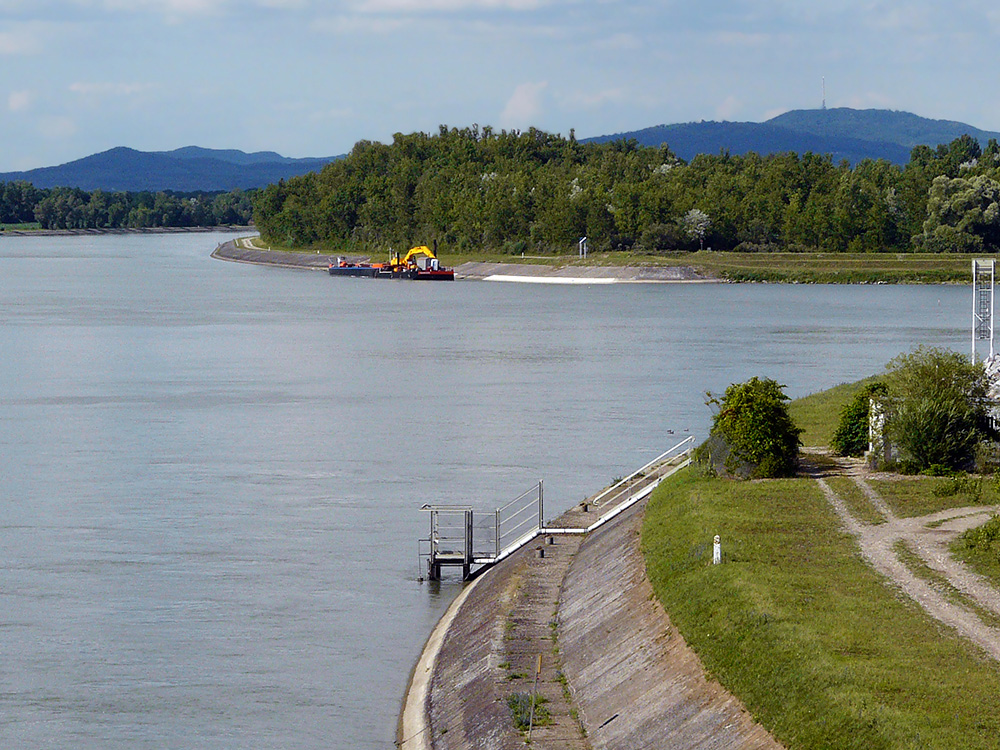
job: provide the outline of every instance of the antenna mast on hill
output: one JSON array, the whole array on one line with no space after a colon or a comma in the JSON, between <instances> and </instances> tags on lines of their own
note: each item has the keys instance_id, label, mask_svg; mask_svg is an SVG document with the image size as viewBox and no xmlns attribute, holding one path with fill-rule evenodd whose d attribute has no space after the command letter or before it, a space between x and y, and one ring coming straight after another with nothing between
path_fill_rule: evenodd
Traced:
<instances>
[{"instance_id":1,"label":"antenna mast on hill","mask_svg":"<svg viewBox=\"0 0 1000 750\"><path fill-rule=\"evenodd\" d=\"M822 110L826 110L826 103L825 80L825 75L822 78Z\"/></svg>"}]
</instances>

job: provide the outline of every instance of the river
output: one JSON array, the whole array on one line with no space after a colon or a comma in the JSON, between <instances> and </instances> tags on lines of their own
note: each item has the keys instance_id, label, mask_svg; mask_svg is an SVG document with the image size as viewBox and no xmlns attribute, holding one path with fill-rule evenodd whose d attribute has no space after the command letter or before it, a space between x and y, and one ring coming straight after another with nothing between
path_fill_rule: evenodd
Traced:
<instances>
[{"instance_id":1,"label":"river","mask_svg":"<svg viewBox=\"0 0 1000 750\"><path fill-rule=\"evenodd\" d=\"M488 511L543 479L549 518L688 435L704 436L711 417L704 395L754 375L774 377L795 397L880 371L890 358L921 343L967 351L972 297L969 287L906 286L652 285L555 286L473 282L447 284L331 279L326 274L215 261L208 255L227 235L163 235L0 238L0 491L4 504L0 536L5 568L0 584L0 746L43 748L391 748L405 681L427 635L460 583L417 583L417 539L426 534L422 503L466 503Z\"/></svg>"}]
</instances>

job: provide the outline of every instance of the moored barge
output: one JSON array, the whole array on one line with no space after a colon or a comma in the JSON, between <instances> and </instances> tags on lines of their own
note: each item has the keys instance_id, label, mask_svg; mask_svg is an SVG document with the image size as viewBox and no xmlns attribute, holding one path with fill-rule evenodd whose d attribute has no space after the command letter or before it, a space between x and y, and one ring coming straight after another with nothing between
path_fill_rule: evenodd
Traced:
<instances>
[{"instance_id":1,"label":"moored barge","mask_svg":"<svg viewBox=\"0 0 1000 750\"><path fill-rule=\"evenodd\" d=\"M440 265L439 261L431 250L425 246L412 247L403 259L397 253L386 263L351 262L341 256L331 263L328 268L330 276L362 277L420 280L454 280L454 270Z\"/></svg>"}]
</instances>

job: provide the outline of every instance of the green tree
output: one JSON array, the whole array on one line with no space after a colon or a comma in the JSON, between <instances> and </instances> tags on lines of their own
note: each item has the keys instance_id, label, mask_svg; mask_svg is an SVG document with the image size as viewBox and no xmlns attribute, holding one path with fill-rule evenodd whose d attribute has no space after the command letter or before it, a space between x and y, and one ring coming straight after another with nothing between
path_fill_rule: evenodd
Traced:
<instances>
[{"instance_id":1,"label":"green tree","mask_svg":"<svg viewBox=\"0 0 1000 750\"><path fill-rule=\"evenodd\" d=\"M696 208L692 208L684 216L682 220L687 235L693 240L698 240L700 249L704 250L704 240L708 230L712 222L707 213Z\"/></svg>"},{"instance_id":2,"label":"green tree","mask_svg":"<svg viewBox=\"0 0 1000 750\"><path fill-rule=\"evenodd\" d=\"M884 381L888 389L885 438L900 451L902 461L906 467L918 471L942 467L950 469L964 469L971 466L977 445L985 439L997 437L989 421L988 381L982 363L972 363L965 357L954 352L936 348L920 347L912 352L898 356L889 363Z\"/></svg>"},{"instance_id":3,"label":"green tree","mask_svg":"<svg viewBox=\"0 0 1000 750\"><path fill-rule=\"evenodd\" d=\"M788 397L783 393L783 387L773 380L755 377L744 383L730 385L720 400L709 394L709 403L719 407L714 417L709 439L699 452L701 458L709 460L713 467L729 475L744 478L765 478L794 476L797 466L801 429L794 425L787 408Z\"/></svg>"},{"instance_id":4,"label":"green tree","mask_svg":"<svg viewBox=\"0 0 1000 750\"><path fill-rule=\"evenodd\" d=\"M870 430L870 409L872 398L885 395L887 391L886 385L878 381L865 385L844 408L841 413L837 428L831 441L831 447L838 456L861 456L868 450Z\"/></svg>"},{"instance_id":5,"label":"green tree","mask_svg":"<svg viewBox=\"0 0 1000 750\"><path fill-rule=\"evenodd\" d=\"M978 175L971 178L939 176L934 179L929 192L927 206L927 218L923 226L923 242L926 249L936 252L977 252L987 249L995 251L1000 247L1000 183L986 175Z\"/></svg>"}]
</instances>

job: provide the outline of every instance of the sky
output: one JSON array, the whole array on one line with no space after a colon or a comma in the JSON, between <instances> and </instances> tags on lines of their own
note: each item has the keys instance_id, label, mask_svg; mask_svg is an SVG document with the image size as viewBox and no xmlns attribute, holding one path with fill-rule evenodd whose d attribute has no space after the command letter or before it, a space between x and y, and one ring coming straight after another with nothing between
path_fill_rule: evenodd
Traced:
<instances>
[{"instance_id":1,"label":"sky","mask_svg":"<svg viewBox=\"0 0 1000 750\"><path fill-rule=\"evenodd\" d=\"M299 0L0 0L0 172L53 166L121 145L152 152L192 145L317 157L346 154L359 139L391 141L393 133L436 132L439 126L491 125L495 130L537 128L580 138L635 130L659 124L705 120L762 121L788 110L818 108L823 103L824 77L827 107L888 108L1000 131L1000 5L991 1L883 2L876 0Z\"/></svg>"}]
</instances>

